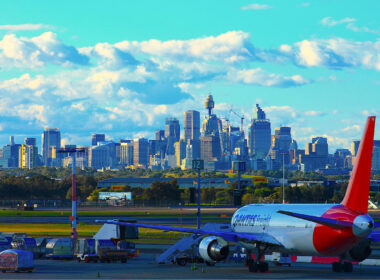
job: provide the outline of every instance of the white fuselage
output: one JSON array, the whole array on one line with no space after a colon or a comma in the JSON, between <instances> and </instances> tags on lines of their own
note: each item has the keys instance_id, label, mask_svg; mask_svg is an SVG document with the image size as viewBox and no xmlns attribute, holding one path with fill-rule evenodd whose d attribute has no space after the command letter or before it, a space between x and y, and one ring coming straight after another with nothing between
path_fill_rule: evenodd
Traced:
<instances>
[{"instance_id":1,"label":"white fuselage","mask_svg":"<svg viewBox=\"0 0 380 280\"><path fill-rule=\"evenodd\" d=\"M318 255L313 243L313 234L316 223L285 215L276 211L282 210L320 217L329 209L337 205L327 204L252 204L243 207L236 211L233 216L231 222L232 230L236 232L253 233L265 233L270 235L282 244L283 244L286 251L300 255ZM242 244L248 247L253 244Z\"/></svg>"}]
</instances>

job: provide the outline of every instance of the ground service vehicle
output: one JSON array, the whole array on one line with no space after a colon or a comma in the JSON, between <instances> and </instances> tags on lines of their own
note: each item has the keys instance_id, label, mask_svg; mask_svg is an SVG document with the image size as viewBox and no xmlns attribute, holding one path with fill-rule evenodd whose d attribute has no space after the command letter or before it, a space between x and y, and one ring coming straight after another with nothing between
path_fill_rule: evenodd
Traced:
<instances>
[{"instance_id":1,"label":"ground service vehicle","mask_svg":"<svg viewBox=\"0 0 380 280\"><path fill-rule=\"evenodd\" d=\"M83 261L87 263L90 262L97 262L99 261L103 263L108 262L121 261L122 263L126 263L129 255L132 251L128 249L121 249L116 246L114 241L110 239L101 239L93 240L87 239L82 242L78 242L78 248L83 247L83 251L77 252L77 258L78 262ZM94 249L92 249L92 241L94 241L95 245ZM84 242L84 245L80 244Z\"/></svg>"},{"instance_id":2,"label":"ground service vehicle","mask_svg":"<svg viewBox=\"0 0 380 280\"><path fill-rule=\"evenodd\" d=\"M0 270L4 273L8 271L13 271L17 272L24 271L32 272L34 269L33 253L32 252L14 249L10 249L4 251L0 253Z\"/></svg>"},{"instance_id":3,"label":"ground service vehicle","mask_svg":"<svg viewBox=\"0 0 380 280\"><path fill-rule=\"evenodd\" d=\"M352 262L361 262L371 254L370 242L380 242L380 231L374 231L375 227L380 227L380 222L375 223L368 214L368 204L374 132L376 116L370 116L367 120L347 190L343 200L340 204L251 204L238 209L234 214L231 220L231 231L226 232L166 226L119 222L110 220L99 222L157 229L168 231L174 231L205 235L199 245L199 254L205 261L216 262L226 259L229 254L229 242L236 242L240 246L246 249L247 255L247 264L250 272L268 271L268 263L261 260L266 253L277 252L301 256L330 256L339 257L339 262L332 263L332 269L336 272L340 271L351 272L353 268Z\"/></svg>"}]
</instances>

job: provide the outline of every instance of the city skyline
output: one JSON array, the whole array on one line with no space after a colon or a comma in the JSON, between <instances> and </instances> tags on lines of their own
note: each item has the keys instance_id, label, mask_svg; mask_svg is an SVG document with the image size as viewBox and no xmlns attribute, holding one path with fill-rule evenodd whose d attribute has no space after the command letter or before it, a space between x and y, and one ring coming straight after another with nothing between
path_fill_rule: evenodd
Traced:
<instances>
[{"instance_id":1,"label":"city skyline","mask_svg":"<svg viewBox=\"0 0 380 280\"><path fill-rule=\"evenodd\" d=\"M60 128L64 144L89 145L92 133L104 133L114 140L144 136L153 140L155 130L164 128L165 119L171 117L178 118L183 133L183 113L188 110L199 110L201 122L207 114L203 102L210 92L216 101L215 114L220 118L228 116L231 106L236 113L245 115L244 132L247 128L257 102L271 119L272 135L276 126L284 125L292 127L292 136L301 147L315 137L328 137L330 153L338 148L350 148L352 140L359 139L367 115L379 115L380 92L380 52L379 41L380 27L376 12L380 6L376 1L367 1L366 8L353 1L339 2L291 1L267 1L204 2L178 3L174 1L132 3L125 1L114 1L112 5L102 5L94 1L67 2L63 5L45 2L39 4L22 1L21 5L4 4L2 8L4 14L0 20L0 94L2 102L0 109L0 144L7 145L9 136L14 135L18 144L26 137L36 137L41 148L40 134L44 127ZM239 126L240 119L232 114L230 119L235 126ZM375 139L380 139L380 130L376 130Z\"/></svg>"}]
</instances>

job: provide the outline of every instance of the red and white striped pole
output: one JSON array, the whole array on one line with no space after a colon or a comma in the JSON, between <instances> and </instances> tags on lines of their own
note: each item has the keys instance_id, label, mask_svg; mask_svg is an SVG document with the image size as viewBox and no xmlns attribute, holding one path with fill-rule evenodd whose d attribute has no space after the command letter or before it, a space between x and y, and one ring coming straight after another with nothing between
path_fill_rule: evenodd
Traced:
<instances>
[{"instance_id":1,"label":"red and white striped pole","mask_svg":"<svg viewBox=\"0 0 380 280\"><path fill-rule=\"evenodd\" d=\"M72 222L72 238L75 239L77 238L77 214L76 195L76 153L74 152L72 156L72 214L71 218Z\"/></svg>"}]
</instances>

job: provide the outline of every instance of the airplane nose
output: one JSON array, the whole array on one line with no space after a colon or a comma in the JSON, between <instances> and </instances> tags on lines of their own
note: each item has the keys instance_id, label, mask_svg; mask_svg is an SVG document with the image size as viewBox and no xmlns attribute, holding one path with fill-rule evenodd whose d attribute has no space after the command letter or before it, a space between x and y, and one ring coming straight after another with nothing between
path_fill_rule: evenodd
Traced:
<instances>
[{"instance_id":1,"label":"airplane nose","mask_svg":"<svg viewBox=\"0 0 380 280\"><path fill-rule=\"evenodd\" d=\"M353 229L352 227L353 232L356 236L365 237L369 235L373 229L374 227L374 223L371 217L367 215L360 215L356 217L353 223Z\"/></svg>"}]
</instances>

